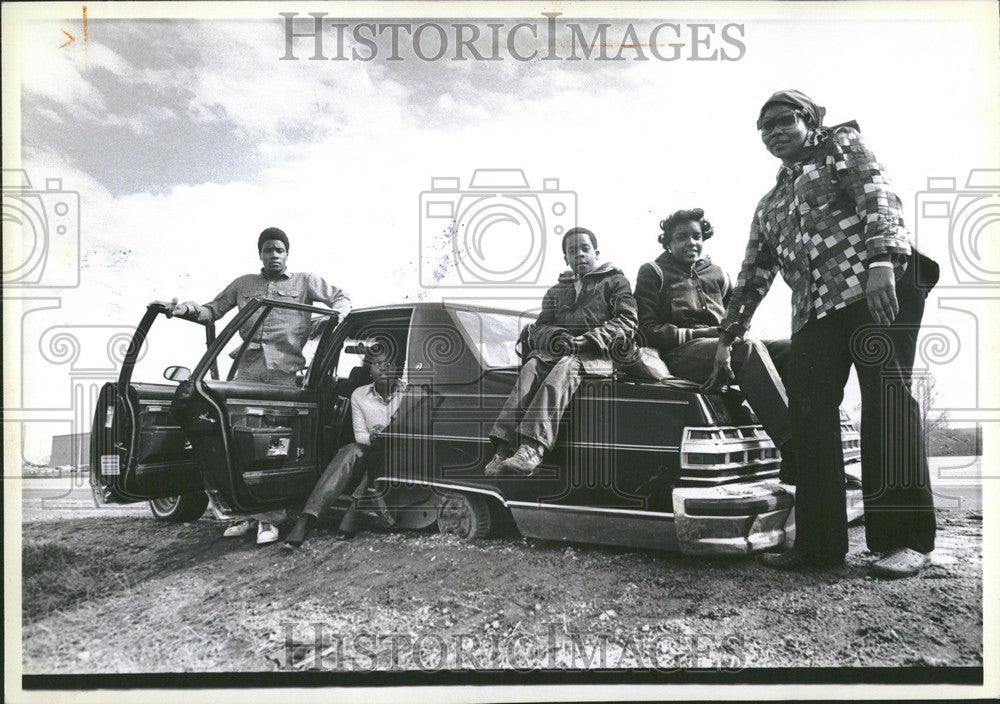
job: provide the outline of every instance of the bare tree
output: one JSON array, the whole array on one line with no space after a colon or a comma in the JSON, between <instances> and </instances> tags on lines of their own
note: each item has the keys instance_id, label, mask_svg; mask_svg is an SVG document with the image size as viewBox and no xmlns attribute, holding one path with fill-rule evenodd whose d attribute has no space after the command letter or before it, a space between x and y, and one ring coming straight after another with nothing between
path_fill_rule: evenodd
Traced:
<instances>
[{"instance_id":1,"label":"bare tree","mask_svg":"<svg viewBox=\"0 0 1000 704\"><path fill-rule=\"evenodd\" d=\"M927 372L914 378L914 394L921 408L923 419L925 438L929 438L935 434L950 427L950 409L936 409L940 398L939 380L933 373Z\"/></svg>"}]
</instances>

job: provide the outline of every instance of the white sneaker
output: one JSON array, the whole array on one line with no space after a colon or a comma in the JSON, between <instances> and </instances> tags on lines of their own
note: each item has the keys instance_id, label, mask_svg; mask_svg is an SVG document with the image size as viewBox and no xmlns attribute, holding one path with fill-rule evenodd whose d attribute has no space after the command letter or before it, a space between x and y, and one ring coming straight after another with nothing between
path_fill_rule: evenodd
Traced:
<instances>
[{"instance_id":1,"label":"white sneaker","mask_svg":"<svg viewBox=\"0 0 1000 704\"><path fill-rule=\"evenodd\" d=\"M256 541L258 545L262 545L276 542L279 538L279 531L277 527L270 523L260 521L258 524L257 539Z\"/></svg>"},{"instance_id":2,"label":"white sneaker","mask_svg":"<svg viewBox=\"0 0 1000 704\"><path fill-rule=\"evenodd\" d=\"M930 564L931 560L930 555L908 548L898 548L872 564L872 571L878 576L893 579L914 576L922 569Z\"/></svg>"},{"instance_id":3,"label":"white sneaker","mask_svg":"<svg viewBox=\"0 0 1000 704\"><path fill-rule=\"evenodd\" d=\"M246 535L251 529L251 520L243 520L239 522L231 525L224 531L223 536L227 538L232 537L240 537Z\"/></svg>"}]
</instances>

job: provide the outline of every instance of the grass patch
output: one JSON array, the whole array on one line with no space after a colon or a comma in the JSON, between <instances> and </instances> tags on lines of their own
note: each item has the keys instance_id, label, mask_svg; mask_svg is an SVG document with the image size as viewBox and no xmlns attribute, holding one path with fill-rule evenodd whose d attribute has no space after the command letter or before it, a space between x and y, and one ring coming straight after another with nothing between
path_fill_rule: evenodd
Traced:
<instances>
[{"instance_id":1,"label":"grass patch","mask_svg":"<svg viewBox=\"0 0 1000 704\"><path fill-rule=\"evenodd\" d=\"M982 456L982 426L968 428L936 427L931 429L926 440L928 456Z\"/></svg>"},{"instance_id":2,"label":"grass patch","mask_svg":"<svg viewBox=\"0 0 1000 704\"><path fill-rule=\"evenodd\" d=\"M55 611L73 607L86 600L122 589L129 589L128 566L115 556L114 550L88 550L85 554L51 540L24 542L22 553L22 611L24 622L29 623L46 617Z\"/></svg>"}]
</instances>

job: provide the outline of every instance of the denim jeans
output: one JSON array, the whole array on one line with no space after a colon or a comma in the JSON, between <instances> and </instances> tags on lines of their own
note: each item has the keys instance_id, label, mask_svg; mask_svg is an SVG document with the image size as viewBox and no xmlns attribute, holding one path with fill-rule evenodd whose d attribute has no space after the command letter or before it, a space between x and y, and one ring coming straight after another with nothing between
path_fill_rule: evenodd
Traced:
<instances>
[{"instance_id":1,"label":"denim jeans","mask_svg":"<svg viewBox=\"0 0 1000 704\"><path fill-rule=\"evenodd\" d=\"M346 491L353 488L355 498L363 494L368 484L366 467L364 459L369 447L358 443L351 443L340 448L331 460L308 498L302 513L311 515L318 518ZM351 506L343 518L340 526L341 530L354 531L358 519L355 506L353 501Z\"/></svg>"},{"instance_id":2,"label":"denim jeans","mask_svg":"<svg viewBox=\"0 0 1000 704\"><path fill-rule=\"evenodd\" d=\"M552 450L558 431L559 423L581 381L584 366L577 356L570 355L549 363L536 358L529 359L522 367L515 385L507 399L490 433L491 438L516 446L520 443L519 436L534 440L547 450Z\"/></svg>"}]
</instances>

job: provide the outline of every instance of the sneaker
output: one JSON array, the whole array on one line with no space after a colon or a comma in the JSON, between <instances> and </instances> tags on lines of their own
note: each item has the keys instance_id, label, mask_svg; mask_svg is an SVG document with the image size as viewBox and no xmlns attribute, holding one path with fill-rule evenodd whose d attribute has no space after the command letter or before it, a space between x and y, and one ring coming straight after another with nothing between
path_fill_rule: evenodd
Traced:
<instances>
[{"instance_id":1,"label":"sneaker","mask_svg":"<svg viewBox=\"0 0 1000 704\"><path fill-rule=\"evenodd\" d=\"M505 442L502 442L497 445L496 453L490 462L485 467L484 474L488 476L500 475L503 471L503 465L505 461L511 457L514 453L509 444Z\"/></svg>"},{"instance_id":2,"label":"sneaker","mask_svg":"<svg viewBox=\"0 0 1000 704\"><path fill-rule=\"evenodd\" d=\"M770 568L785 571L791 571L808 568L832 567L842 565L844 560L842 556L838 558L815 559L793 548L781 553L768 553L761 556L760 560L763 565Z\"/></svg>"},{"instance_id":3,"label":"sneaker","mask_svg":"<svg viewBox=\"0 0 1000 704\"><path fill-rule=\"evenodd\" d=\"M542 455L540 451L534 444L529 443L525 443L518 447L514 454L503 462L502 467L527 476L531 476L542 461Z\"/></svg>"},{"instance_id":4,"label":"sneaker","mask_svg":"<svg viewBox=\"0 0 1000 704\"><path fill-rule=\"evenodd\" d=\"M276 542L279 538L279 531L277 527L270 523L260 521L258 524L257 537L256 541L258 545L262 545Z\"/></svg>"},{"instance_id":5,"label":"sneaker","mask_svg":"<svg viewBox=\"0 0 1000 704\"><path fill-rule=\"evenodd\" d=\"M223 536L227 538L234 537L240 537L245 535L250 532L252 525L250 520L243 520L231 525L224 531Z\"/></svg>"},{"instance_id":6,"label":"sneaker","mask_svg":"<svg viewBox=\"0 0 1000 704\"><path fill-rule=\"evenodd\" d=\"M924 567L930 564L930 555L908 548L899 548L872 564L872 572L878 576L893 579L914 576Z\"/></svg>"}]
</instances>

